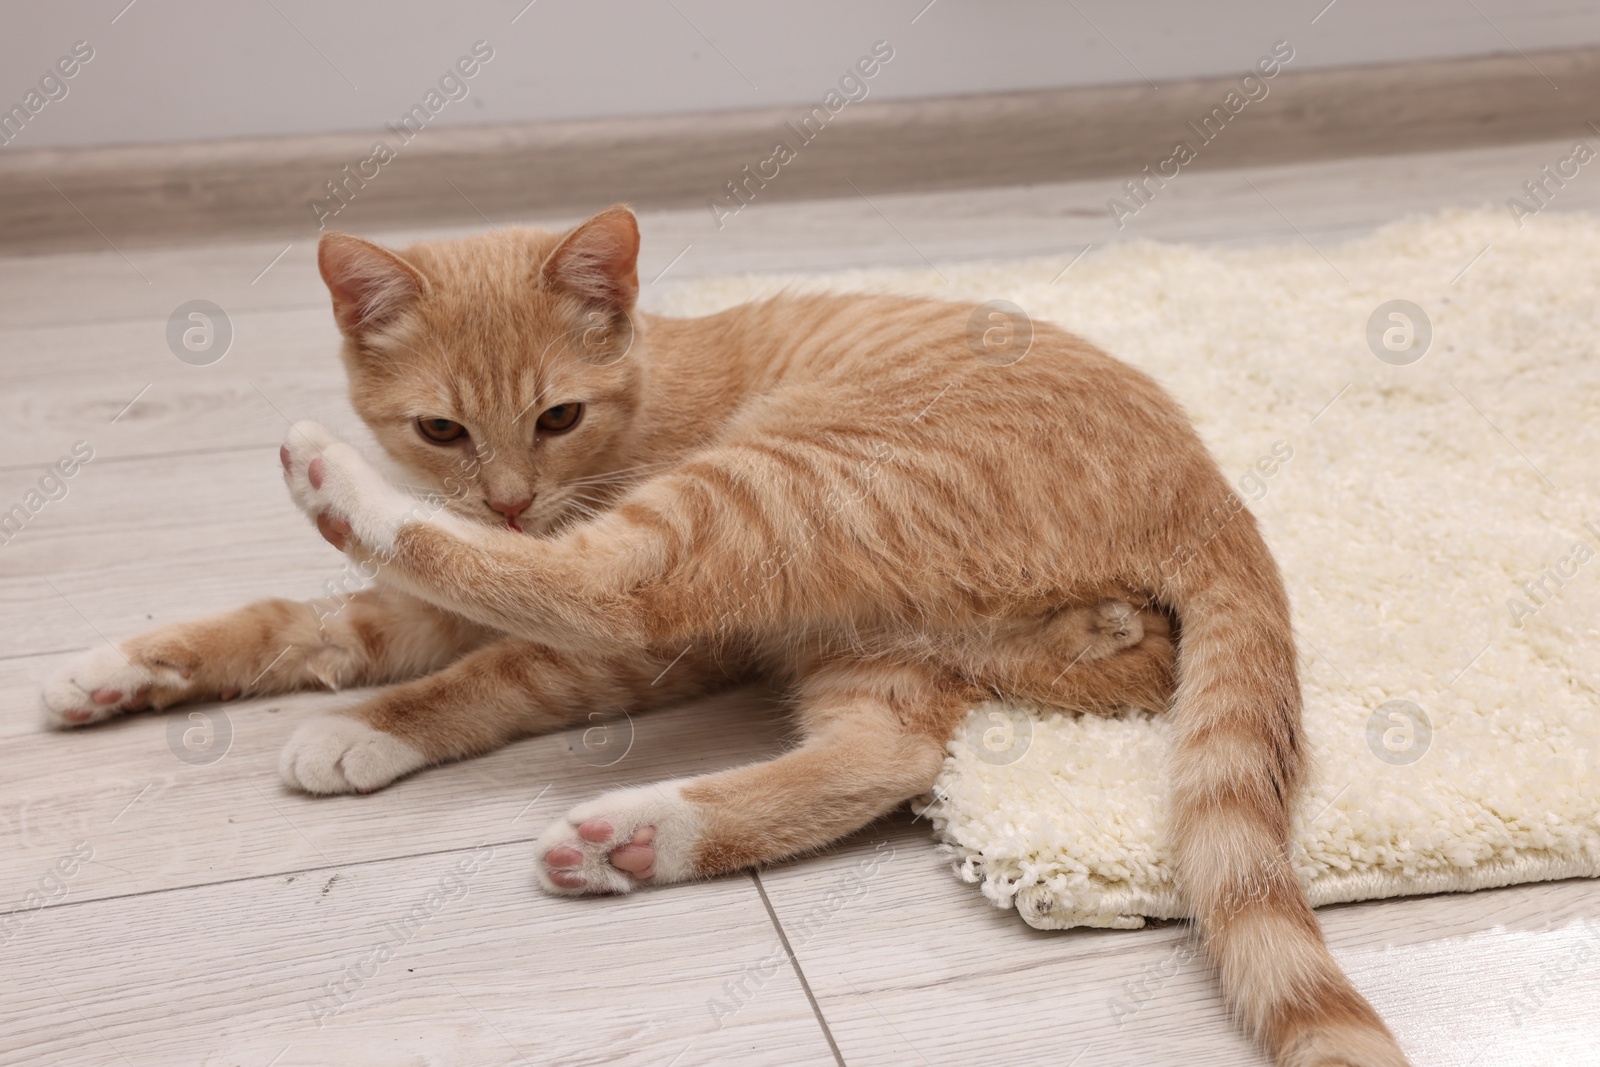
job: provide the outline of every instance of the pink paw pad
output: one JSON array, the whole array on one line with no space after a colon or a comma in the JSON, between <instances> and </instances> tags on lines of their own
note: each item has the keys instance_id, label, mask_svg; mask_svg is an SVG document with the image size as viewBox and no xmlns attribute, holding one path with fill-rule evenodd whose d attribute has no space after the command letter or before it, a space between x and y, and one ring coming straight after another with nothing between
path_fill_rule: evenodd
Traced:
<instances>
[{"instance_id":1,"label":"pink paw pad","mask_svg":"<svg viewBox=\"0 0 1600 1067\"><path fill-rule=\"evenodd\" d=\"M291 454L287 445L280 446L279 456L281 465L284 471L291 471L292 467L292 461Z\"/></svg>"},{"instance_id":2,"label":"pink paw pad","mask_svg":"<svg viewBox=\"0 0 1600 1067\"><path fill-rule=\"evenodd\" d=\"M325 466L321 457L317 457L311 461L307 469L307 477L313 489L320 489L324 480Z\"/></svg>"},{"instance_id":3,"label":"pink paw pad","mask_svg":"<svg viewBox=\"0 0 1600 1067\"><path fill-rule=\"evenodd\" d=\"M79 724L93 721L97 715L97 708L108 708L125 711L147 711L151 705L149 697L150 687L145 686L131 692L107 686L98 688L89 693L89 699L95 707L65 709L61 715L66 721Z\"/></svg>"},{"instance_id":4,"label":"pink paw pad","mask_svg":"<svg viewBox=\"0 0 1600 1067\"><path fill-rule=\"evenodd\" d=\"M653 843L655 835L655 827L643 827L636 831L630 841L614 850L609 857L612 866L639 879L650 879L654 874L656 853Z\"/></svg>"},{"instance_id":5,"label":"pink paw pad","mask_svg":"<svg viewBox=\"0 0 1600 1067\"><path fill-rule=\"evenodd\" d=\"M346 540L352 529L349 523L342 519L332 516L327 513L321 513L317 516L316 523L319 533L332 545L338 549L343 550L346 544Z\"/></svg>"},{"instance_id":6,"label":"pink paw pad","mask_svg":"<svg viewBox=\"0 0 1600 1067\"><path fill-rule=\"evenodd\" d=\"M577 849L570 846L560 846L548 852L545 857L545 862L551 867L557 869L575 868L581 865L583 861L583 854Z\"/></svg>"},{"instance_id":7,"label":"pink paw pad","mask_svg":"<svg viewBox=\"0 0 1600 1067\"><path fill-rule=\"evenodd\" d=\"M653 825L636 828L626 841L611 849L607 857L612 867L639 879L649 879L654 875L656 830ZM581 843L559 845L543 855L551 881L562 888L578 890L588 888L587 878L579 871L586 858ZM604 845L613 841L615 832L611 824L603 820L594 820L578 825L577 832L583 844Z\"/></svg>"}]
</instances>

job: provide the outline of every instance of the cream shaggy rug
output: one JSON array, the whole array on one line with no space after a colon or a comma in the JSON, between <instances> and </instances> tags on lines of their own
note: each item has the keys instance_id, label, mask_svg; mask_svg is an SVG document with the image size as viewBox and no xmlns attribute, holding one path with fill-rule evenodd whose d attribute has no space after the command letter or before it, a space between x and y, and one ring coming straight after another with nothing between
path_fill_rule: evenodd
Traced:
<instances>
[{"instance_id":1,"label":"cream shaggy rug","mask_svg":"<svg viewBox=\"0 0 1600 1067\"><path fill-rule=\"evenodd\" d=\"M1600 874L1600 312L1600 219L1547 212L1517 227L1507 211L1489 209L1405 221L1347 245L1221 249L1139 243L1027 262L694 283L650 293L652 309L697 314L788 285L1010 301L1032 317L1056 321L1153 374L1178 396L1261 523L1289 581L1300 642L1307 725L1318 772L1297 816L1294 860L1314 904ZM993 704L975 710L963 735L953 739L935 794L921 803L962 877L1036 927L1140 927L1147 917L1180 917L1166 844L1164 719L1135 710L1114 718L1074 718Z\"/></svg>"}]
</instances>

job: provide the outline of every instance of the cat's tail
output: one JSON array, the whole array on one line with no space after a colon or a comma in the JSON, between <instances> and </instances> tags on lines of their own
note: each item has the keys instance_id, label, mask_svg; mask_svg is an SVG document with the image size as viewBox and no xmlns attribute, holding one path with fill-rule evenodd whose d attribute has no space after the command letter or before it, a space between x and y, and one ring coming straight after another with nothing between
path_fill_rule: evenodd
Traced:
<instances>
[{"instance_id":1,"label":"cat's tail","mask_svg":"<svg viewBox=\"0 0 1600 1067\"><path fill-rule=\"evenodd\" d=\"M1407 1062L1389 1030L1334 960L1288 857L1291 812L1306 770L1296 658L1288 601L1278 570L1249 512L1230 494L1229 503L1200 524L1206 543L1183 545L1164 562L1158 587L1180 620L1171 806L1173 850L1179 884L1218 968L1224 994L1233 1011L1285 1067L1401 1067Z\"/></svg>"}]
</instances>

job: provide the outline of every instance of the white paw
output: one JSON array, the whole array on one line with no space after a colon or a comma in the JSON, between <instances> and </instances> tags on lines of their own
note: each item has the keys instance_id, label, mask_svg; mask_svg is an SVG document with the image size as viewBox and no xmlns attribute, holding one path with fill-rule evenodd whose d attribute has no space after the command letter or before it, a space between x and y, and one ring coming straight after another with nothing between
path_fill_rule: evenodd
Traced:
<instances>
[{"instance_id":1,"label":"white paw","mask_svg":"<svg viewBox=\"0 0 1600 1067\"><path fill-rule=\"evenodd\" d=\"M47 725L54 727L75 727L103 721L125 711L142 710L150 706L149 693L152 687L181 688L186 682L176 668L143 668L134 664L115 646L103 645L80 657L45 683L42 693L43 714Z\"/></svg>"},{"instance_id":2,"label":"white paw","mask_svg":"<svg viewBox=\"0 0 1600 1067\"><path fill-rule=\"evenodd\" d=\"M279 452L286 483L297 506L316 522L326 538L342 549L346 536L382 556L392 554L395 537L403 523L428 519L428 506L391 486L355 448L341 441L316 422L302 421L293 426Z\"/></svg>"},{"instance_id":3,"label":"white paw","mask_svg":"<svg viewBox=\"0 0 1600 1067\"><path fill-rule=\"evenodd\" d=\"M700 839L700 819L695 805L682 797L682 783L665 782L616 791L576 806L545 830L536 846L538 879L543 888L555 895L626 893L642 884L679 882L695 877L694 850Z\"/></svg>"},{"instance_id":4,"label":"white paw","mask_svg":"<svg viewBox=\"0 0 1600 1067\"><path fill-rule=\"evenodd\" d=\"M280 776L287 785L313 794L362 793L374 791L428 763L423 754L390 734L379 731L349 716L333 714L321 716L302 724L291 736L281 754L279 765Z\"/></svg>"}]
</instances>

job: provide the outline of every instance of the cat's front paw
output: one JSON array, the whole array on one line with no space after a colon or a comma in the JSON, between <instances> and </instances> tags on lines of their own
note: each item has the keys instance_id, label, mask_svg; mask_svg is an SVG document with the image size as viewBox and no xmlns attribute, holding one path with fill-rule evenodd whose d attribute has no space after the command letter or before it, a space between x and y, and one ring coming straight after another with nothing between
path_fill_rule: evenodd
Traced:
<instances>
[{"instance_id":1,"label":"cat's front paw","mask_svg":"<svg viewBox=\"0 0 1600 1067\"><path fill-rule=\"evenodd\" d=\"M178 669L165 665L137 662L115 646L103 645L81 656L46 682L42 692L43 715L48 726L60 728L78 727L100 722L125 712L145 710L152 706L152 693L156 693L162 704L168 703L184 690L187 682Z\"/></svg>"},{"instance_id":2,"label":"cat's front paw","mask_svg":"<svg viewBox=\"0 0 1600 1067\"><path fill-rule=\"evenodd\" d=\"M626 893L643 884L679 882L698 876L693 857L701 835L696 805L682 797L679 783L665 782L612 792L577 806L547 828L537 844L537 873L541 886L553 894L572 895Z\"/></svg>"},{"instance_id":3,"label":"cat's front paw","mask_svg":"<svg viewBox=\"0 0 1600 1067\"><path fill-rule=\"evenodd\" d=\"M281 779L290 787L312 794L362 793L372 792L424 766L429 761L423 754L393 735L377 730L350 716L333 714L320 716L301 725L291 736L281 754L279 768Z\"/></svg>"},{"instance_id":4,"label":"cat's front paw","mask_svg":"<svg viewBox=\"0 0 1600 1067\"><path fill-rule=\"evenodd\" d=\"M401 526L418 518L419 502L389 485L355 448L339 440L316 422L302 421L292 427L279 453L286 483L296 504L315 522L322 535L338 549L357 555L392 554L394 541Z\"/></svg>"}]
</instances>

